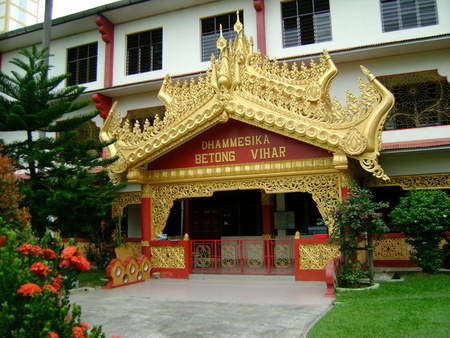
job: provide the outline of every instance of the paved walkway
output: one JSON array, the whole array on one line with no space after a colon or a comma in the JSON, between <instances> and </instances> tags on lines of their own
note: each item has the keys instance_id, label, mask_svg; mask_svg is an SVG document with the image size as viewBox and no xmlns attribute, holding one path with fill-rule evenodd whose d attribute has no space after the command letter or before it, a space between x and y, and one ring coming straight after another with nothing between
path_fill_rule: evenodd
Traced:
<instances>
[{"instance_id":1,"label":"paved walkway","mask_svg":"<svg viewBox=\"0 0 450 338\"><path fill-rule=\"evenodd\" d=\"M124 338L169 337L304 337L313 324L330 308L333 298L323 298L327 288L324 282L295 282L293 276L245 276L215 275L191 275L191 279L153 279L140 283L108 290L96 289L79 289L71 293L71 301L82 306L82 319L93 325L101 325L107 337L118 335Z\"/></svg>"}]
</instances>

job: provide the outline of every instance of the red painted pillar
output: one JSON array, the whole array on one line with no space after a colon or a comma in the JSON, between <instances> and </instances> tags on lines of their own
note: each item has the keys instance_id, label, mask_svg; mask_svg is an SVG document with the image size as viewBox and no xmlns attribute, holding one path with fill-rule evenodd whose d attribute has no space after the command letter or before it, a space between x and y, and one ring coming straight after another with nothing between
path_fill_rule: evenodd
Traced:
<instances>
[{"instance_id":1,"label":"red painted pillar","mask_svg":"<svg viewBox=\"0 0 450 338\"><path fill-rule=\"evenodd\" d=\"M263 191L261 192L262 206L263 228L263 238L268 239L270 239L274 237L274 210L273 195L269 194L267 194Z\"/></svg>"},{"instance_id":2,"label":"red painted pillar","mask_svg":"<svg viewBox=\"0 0 450 338\"><path fill-rule=\"evenodd\" d=\"M253 0L253 4L256 11L257 31L257 50L258 48L261 52L263 58L266 54L266 36L265 23L265 19L264 0Z\"/></svg>"},{"instance_id":3,"label":"red painted pillar","mask_svg":"<svg viewBox=\"0 0 450 338\"><path fill-rule=\"evenodd\" d=\"M142 249L142 254L151 259L151 254L149 241L151 240L151 197L142 197L141 202L142 203L141 210L141 221L142 235L141 239Z\"/></svg>"},{"instance_id":4,"label":"red painted pillar","mask_svg":"<svg viewBox=\"0 0 450 338\"><path fill-rule=\"evenodd\" d=\"M113 86L113 67L114 45L114 24L102 16L97 16L94 22L98 25L98 29L102 36L102 40L106 43L105 56L105 63L104 86L106 88Z\"/></svg>"}]
</instances>

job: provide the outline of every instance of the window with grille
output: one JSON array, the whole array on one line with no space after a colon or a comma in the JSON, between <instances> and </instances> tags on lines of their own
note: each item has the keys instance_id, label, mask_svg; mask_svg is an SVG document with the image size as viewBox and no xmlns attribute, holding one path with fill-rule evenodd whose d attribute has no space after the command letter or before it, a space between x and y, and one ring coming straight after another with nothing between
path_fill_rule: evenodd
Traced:
<instances>
[{"instance_id":1,"label":"window with grille","mask_svg":"<svg viewBox=\"0 0 450 338\"><path fill-rule=\"evenodd\" d=\"M237 16L236 11L218 16L207 18L201 20L202 34L202 61L209 61L213 53L217 58L219 53L219 52L216 46L216 43L220 35L220 26L222 26L222 33L224 37L227 41L234 40L236 36L236 32L234 30L234 25L237 20ZM243 25L243 11L239 11L239 20Z\"/></svg>"},{"instance_id":2,"label":"window with grille","mask_svg":"<svg viewBox=\"0 0 450 338\"><path fill-rule=\"evenodd\" d=\"M329 0L298 0L294 1L282 2L281 5L283 32L283 47L290 47L318 43L332 40L331 23Z\"/></svg>"},{"instance_id":3,"label":"window with grille","mask_svg":"<svg viewBox=\"0 0 450 338\"><path fill-rule=\"evenodd\" d=\"M380 82L389 90L393 93L395 100L394 106L388 114L384 127L385 130L402 129L431 126L450 125L450 86L445 77L440 76L436 70L428 71L379 77Z\"/></svg>"},{"instance_id":4,"label":"window with grille","mask_svg":"<svg viewBox=\"0 0 450 338\"><path fill-rule=\"evenodd\" d=\"M148 31L130 35L127 38L127 63L126 74L129 75L152 71L162 69L162 39L163 37L162 28Z\"/></svg>"},{"instance_id":5,"label":"window with grille","mask_svg":"<svg viewBox=\"0 0 450 338\"><path fill-rule=\"evenodd\" d=\"M436 0L381 0L381 12L383 31L386 32L396 31L405 29L435 25L438 23L437 16Z\"/></svg>"},{"instance_id":6,"label":"window with grille","mask_svg":"<svg viewBox=\"0 0 450 338\"><path fill-rule=\"evenodd\" d=\"M76 85L89 82L96 81L97 77L97 42L89 44L69 49L67 53L67 72L71 74L67 81L67 85Z\"/></svg>"}]
</instances>

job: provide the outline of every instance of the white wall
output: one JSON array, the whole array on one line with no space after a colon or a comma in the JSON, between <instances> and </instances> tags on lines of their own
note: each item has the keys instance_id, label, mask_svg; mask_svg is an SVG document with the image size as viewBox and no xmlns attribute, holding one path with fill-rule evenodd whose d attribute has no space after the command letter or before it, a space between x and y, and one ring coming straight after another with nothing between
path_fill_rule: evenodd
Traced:
<instances>
[{"instance_id":1,"label":"white wall","mask_svg":"<svg viewBox=\"0 0 450 338\"><path fill-rule=\"evenodd\" d=\"M380 0L330 0L331 23L332 29L332 41L295 47L282 48L282 33L281 6L279 0L265 0L266 14L265 19L266 25L267 47L267 54L271 57L281 58L298 55L305 55L319 53L324 49L331 51L353 47L384 43L390 41L397 41L450 33L450 1L446 0L436 0L439 19L439 24L437 25L420 28L409 29L385 33L382 32L382 27L380 5Z\"/></svg>"},{"instance_id":2,"label":"white wall","mask_svg":"<svg viewBox=\"0 0 450 338\"><path fill-rule=\"evenodd\" d=\"M201 61L201 18L214 16L238 10L244 10L244 30L246 35L256 37L256 19L254 7L251 1L238 1L230 0L181 10L115 26L115 44L114 53L115 57L114 72L114 85L119 85L162 78L167 74L171 76L195 72L204 71L209 67L210 63ZM132 34L161 27L163 31L163 69L134 75L126 75L126 36Z\"/></svg>"}]
</instances>

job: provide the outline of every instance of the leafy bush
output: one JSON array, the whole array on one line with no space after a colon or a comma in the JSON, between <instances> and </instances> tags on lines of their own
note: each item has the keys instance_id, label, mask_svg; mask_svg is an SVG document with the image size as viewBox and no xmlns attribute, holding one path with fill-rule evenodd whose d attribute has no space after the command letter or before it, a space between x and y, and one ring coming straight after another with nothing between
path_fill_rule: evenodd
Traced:
<instances>
[{"instance_id":1,"label":"leafy bush","mask_svg":"<svg viewBox=\"0 0 450 338\"><path fill-rule=\"evenodd\" d=\"M410 190L406 196L401 199L399 204L389 215L392 219L392 223L397 226L398 230L407 236L406 242L412 245L415 250L410 253L411 260L422 268L423 272L434 273L442 266L444 255L444 251L440 246L441 240L446 237L445 232L450 230L450 198L443 190Z\"/></svg>"},{"instance_id":2,"label":"leafy bush","mask_svg":"<svg viewBox=\"0 0 450 338\"><path fill-rule=\"evenodd\" d=\"M62 249L61 243L54 243L48 233L39 241L30 237L29 242L21 242L14 231L2 226L0 230L0 298L2 302L0 310L0 337L105 337L101 332L101 328L94 327L89 334L87 324L80 321L81 307L69 304L69 290L76 280L78 273L89 269L89 262L81 254L80 250L72 245Z\"/></svg>"},{"instance_id":3,"label":"leafy bush","mask_svg":"<svg viewBox=\"0 0 450 338\"><path fill-rule=\"evenodd\" d=\"M376 211L389 205L384 202L375 202L372 200L373 196L369 190L355 186L350 188L348 195L342 199L342 202L338 202L333 210L326 215L321 221L322 225L332 226L331 236L333 241L340 245L341 255L341 270L338 276L339 282L339 286L346 287L358 287L360 278L367 277L368 272L363 269L361 263L357 258L358 243L366 234L370 242L373 237L378 238L384 233L390 231L383 220L382 214Z\"/></svg>"},{"instance_id":4,"label":"leafy bush","mask_svg":"<svg viewBox=\"0 0 450 338\"><path fill-rule=\"evenodd\" d=\"M88 325L80 320L81 310L79 306L69 304L69 290L76 279L79 272L89 270L89 263L75 246L71 245L64 249L61 244L54 240L49 232L40 240L33 236L28 222L29 216L26 210L19 208L21 198L17 186L17 178L13 173L13 168L8 157L0 155L0 310L0 337L18 337L22 338L35 337L46 337L50 338L65 337L104 337L100 328L95 327L89 332Z\"/></svg>"}]
</instances>

